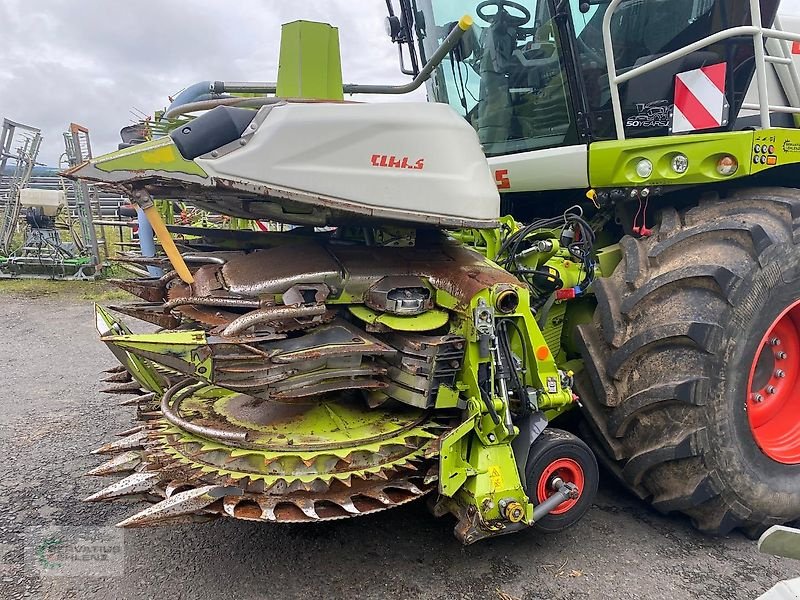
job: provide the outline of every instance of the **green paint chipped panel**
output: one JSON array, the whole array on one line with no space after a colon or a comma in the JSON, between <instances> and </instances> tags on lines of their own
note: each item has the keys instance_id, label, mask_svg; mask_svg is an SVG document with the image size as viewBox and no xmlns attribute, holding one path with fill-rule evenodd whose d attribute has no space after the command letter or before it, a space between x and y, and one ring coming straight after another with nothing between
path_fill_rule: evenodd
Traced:
<instances>
[{"instance_id":1,"label":"green paint chipped panel","mask_svg":"<svg viewBox=\"0 0 800 600\"><path fill-rule=\"evenodd\" d=\"M109 345L112 352L138 383L145 389L159 395L163 394L167 381L153 366L147 363L133 353L128 352L124 349ZM104 308L96 304L95 308L97 329L104 337L100 339L109 339L111 333L115 333L121 336L131 336L132 332L123 322L115 318Z\"/></svg>"},{"instance_id":2,"label":"green paint chipped panel","mask_svg":"<svg viewBox=\"0 0 800 600\"><path fill-rule=\"evenodd\" d=\"M210 349L207 344L205 333L201 331L174 331L165 333L151 334L109 335L100 338L113 349L117 349L144 358L173 369L205 379L211 376L213 364Z\"/></svg>"},{"instance_id":3,"label":"green paint chipped panel","mask_svg":"<svg viewBox=\"0 0 800 600\"><path fill-rule=\"evenodd\" d=\"M159 171L199 176L204 178L208 177L205 171L197 164L182 157L170 137L166 137L100 156L92 161L97 169L105 172L124 171Z\"/></svg>"}]
</instances>

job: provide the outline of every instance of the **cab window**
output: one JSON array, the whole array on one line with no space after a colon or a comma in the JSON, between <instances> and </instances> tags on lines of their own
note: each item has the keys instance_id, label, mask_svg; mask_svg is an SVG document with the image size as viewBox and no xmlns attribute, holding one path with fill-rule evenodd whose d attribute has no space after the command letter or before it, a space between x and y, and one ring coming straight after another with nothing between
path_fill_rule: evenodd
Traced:
<instances>
[{"instance_id":1,"label":"cab window","mask_svg":"<svg viewBox=\"0 0 800 600\"><path fill-rule=\"evenodd\" d=\"M558 33L548 0L491 0L479 3L452 0L418 3L424 16L424 30L418 31L427 55L431 55L463 14L471 14L476 24L465 36L459 47L440 66L429 84L428 91L432 100L448 103L473 125L486 154L490 156L540 149L577 143L577 133L572 111Z\"/></svg>"}]
</instances>

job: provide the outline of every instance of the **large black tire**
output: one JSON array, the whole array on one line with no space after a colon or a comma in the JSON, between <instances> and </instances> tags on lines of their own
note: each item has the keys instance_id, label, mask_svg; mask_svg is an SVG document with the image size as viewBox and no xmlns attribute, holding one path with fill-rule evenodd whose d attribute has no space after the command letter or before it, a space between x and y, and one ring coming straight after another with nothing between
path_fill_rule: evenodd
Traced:
<instances>
[{"instance_id":1,"label":"large black tire","mask_svg":"<svg viewBox=\"0 0 800 600\"><path fill-rule=\"evenodd\" d=\"M800 518L800 465L778 463L760 450L750 428L746 409L751 364L769 328L788 306L800 299L800 191L781 187L739 190L724 198L714 197L682 213L665 209L652 238L622 240L623 260L612 275L595 283L598 307L593 323L578 328L578 338L587 366L578 383L590 441L601 459L631 490L661 512L679 511L689 516L698 530L723 535L738 527L753 536L767 526Z\"/></svg>"}]
</instances>

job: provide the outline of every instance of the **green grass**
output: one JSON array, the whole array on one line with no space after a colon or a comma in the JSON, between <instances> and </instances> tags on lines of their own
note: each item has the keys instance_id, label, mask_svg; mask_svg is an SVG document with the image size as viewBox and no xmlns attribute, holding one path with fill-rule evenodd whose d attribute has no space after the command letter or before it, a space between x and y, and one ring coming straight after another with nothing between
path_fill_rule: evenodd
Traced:
<instances>
[{"instance_id":1,"label":"green grass","mask_svg":"<svg viewBox=\"0 0 800 600\"><path fill-rule=\"evenodd\" d=\"M29 298L54 297L68 299L101 302L116 300L129 300L133 298L130 294L117 288L104 280L92 281L57 281L37 279L0 279L0 295L23 296Z\"/></svg>"}]
</instances>

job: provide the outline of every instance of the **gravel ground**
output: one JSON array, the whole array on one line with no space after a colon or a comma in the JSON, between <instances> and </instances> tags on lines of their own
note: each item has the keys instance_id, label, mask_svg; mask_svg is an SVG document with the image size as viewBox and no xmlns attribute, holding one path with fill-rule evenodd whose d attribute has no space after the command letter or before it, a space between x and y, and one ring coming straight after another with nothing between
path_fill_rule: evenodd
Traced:
<instances>
[{"instance_id":1,"label":"gravel ground","mask_svg":"<svg viewBox=\"0 0 800 600\"><path fill-rule=\"evenodd\" d=\"M136 511L126 504L84 504L80 499L101 488L102 480L80 476L99 462L89 451L129 427L131 409L116 406L121 399L99 395L98 372L115 364L112 356L95 338L91 303L63 298L29 298L0 295L0 390L0 456L4 461L0 487L0 598L92 599L209 598L412 598L529 600L549 598L737 598L754 599L780 579L798 576L798 564L758 554L754 543L737 534L719 540L698 535L683 519L661 517L605 479L594 507L577 526L560 535L544 536L526 532L462 548L451 534L453 521L430 517L422 503L348 521L308 526L270 526L222 519L211 524L124 531L124 567L117 576L87 578L42 576L24 560L25 538L38 528L54 525L108 527Z\"/></svg>"}]
</instances>

